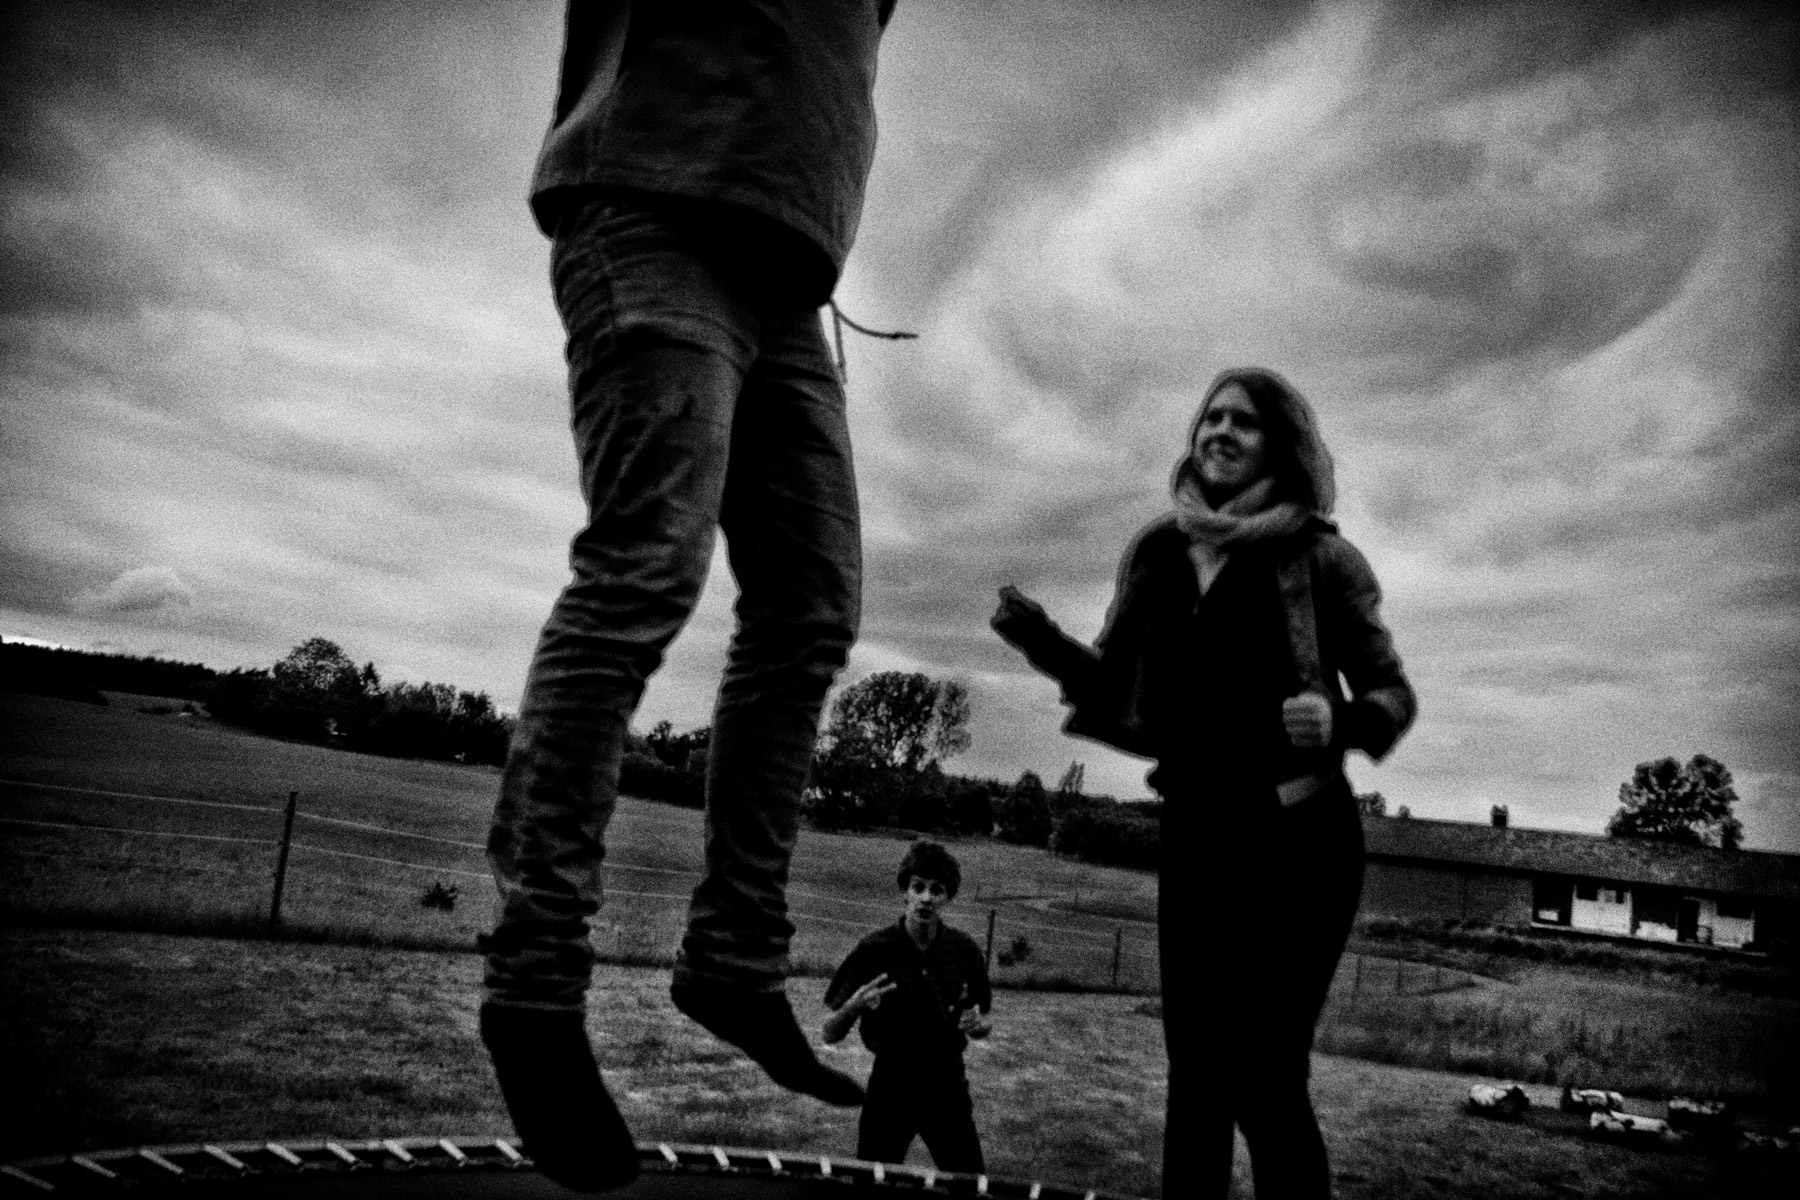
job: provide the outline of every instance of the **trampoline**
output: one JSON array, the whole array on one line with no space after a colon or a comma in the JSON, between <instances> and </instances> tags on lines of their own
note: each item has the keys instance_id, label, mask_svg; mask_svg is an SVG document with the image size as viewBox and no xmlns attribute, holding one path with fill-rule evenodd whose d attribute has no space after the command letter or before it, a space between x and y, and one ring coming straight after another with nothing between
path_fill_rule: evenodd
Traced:
<instances>
[{"instance_id":1,"label":"trampoline","mask_svg":"<svg viewBox=\"0 0 1800 1200\"><path fill-rule=\"evenodd\" d=\"M167 1195L313 1200L345 1195L353 1200L546 1200L573 1195L540 1175L510 1139L405 1138L369 1140L200 1144L127 1149L20 1161L0 1166L0 1196ZM641 1175L631 1186L603 1194L628 1200L694 1197L703 1200L750 1200L902 1193L936 1196L987 1196L1020 1200L1131 1200L1116 1193L862 1161L692 1144L640 1143Z\"/></svg>"}]
</instances>

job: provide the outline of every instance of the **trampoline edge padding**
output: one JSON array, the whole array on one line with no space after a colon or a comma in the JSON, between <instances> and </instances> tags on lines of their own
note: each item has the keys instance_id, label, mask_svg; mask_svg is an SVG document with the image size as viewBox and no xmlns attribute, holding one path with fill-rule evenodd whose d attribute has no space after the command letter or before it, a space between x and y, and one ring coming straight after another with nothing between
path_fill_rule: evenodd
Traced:
<instances>
[{"instance_id":1,"label":"trampoline edge padding","mask_svg":"<svg viewBox=\"0 0 1800 1200\"><path fill-rule=\"evenodd\" d=\"M0 1164L0 1197L167 1192L212 1193L234 1198L355 1195L392 1200L416 1195L472 1200L573 1195L539 1175L513 1139L408 1137L375 1139L202 1143L87 1152ZM781 1151L683 1143L643 1142L638 1147L642 1172L636 1184L607 1194L625 1200L635 1197L763 1198L899 1193L1049 1200L1133 1200L1122 1193Z\"/></svg>"}]
</instances>

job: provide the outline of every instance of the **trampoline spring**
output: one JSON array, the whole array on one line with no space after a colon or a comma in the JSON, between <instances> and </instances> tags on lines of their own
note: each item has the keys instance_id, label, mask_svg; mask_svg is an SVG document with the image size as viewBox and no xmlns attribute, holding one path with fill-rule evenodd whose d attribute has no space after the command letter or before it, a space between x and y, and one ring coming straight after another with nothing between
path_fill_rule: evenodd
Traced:
<instances>
[{"instance_id":1,"label":"trampoline spring","mask_svg":"<svg viewBox=\"0 0 1800 1200\"><path fill-rule=\"evenodd\" d=\"M383 1139L380 1144L382 1148L406 1166L410 1167L416 1164L416 1158L394 1139Z\"/></svg>"},{"instance_id":2,"label":"trampoline spring","mask_svg":"<svg viewBox=\"0 0 1800 1200\"><path fill-rule=\"evenodd\" d=\"M10 1165L0 1166L0 1174L45 1191L55 1191L54 1185L38 1178L21 1169Z\"/></svg>"},{"instance_id":3,"label":"trampoline spring","mask_svg":"<svg viewBox=\"0 0 1800 1200\"><path fill-rule=\"evenodd\" d=\"M511 1143L504 1139L496 1139L494 1145L508 1161L510 1165L516 1167L524 1161L523 1157Z\"/></svg>"},{"instance_id":4,"label":"trampoline spring","mask_svg":"<svg viewBox=\"0 0 1800 1200\"><path fill-rule=\"evenodd\" d=\"M216 1145L207 1144L202 1147L203 1152L230 1168L241 1172L249 1169L243 1161Z\"/></svg>"},{"instance_id":5,"label":"trampoline spring","mask_svg":"<svg viewBox=\"0 0 1800 1200\"><path fill-rule=\"evenodd\" d=\"M146 1149L140 1149L137 1153L139 1157L164 1170L176 1176L183 1176L186 1172L179 1166L152 1150Z\"/></svg>"},{"instance_id":6,"label":"trampoline spring","mask_svg":"<svg viewBox=\"0 0 1800 1200\"><path fill-rule=\"evenodd\" d=\"M666 1143L659 1143L657 1148L667 1163L672 1166L679 1166L679 1158L671 1147Z\"/></svg>"},{"instance_id":7,"label":"trampoline spring","mask_svg":"<svg viewBox=\"0 0 1800 1200\"><path fill-rule=\"evenodd\" d=\"M468 1158L461 1149L448 1139L440 1139L437 1144L442 1151L459 1166L466 1164Z\"/></svg>"},{"instance_id":8,"label":"trampoline spring","mask_svg":"<svg viewBox=\"0 0 1800 1200\"><path fill-rule=\"evenodd\" d=\"M270 1142L265 1145L267 1150L276 1157L291 1166L299 1167L304 1165L302 1160L283 1145L274 1142Z\"/></svg>"},{"instance_id":9,"label":"trampoline spring","mask_svg":"<svg viewBox=\"0 0 1800 1200\"><path fill-rule=\"evenodd\" d=\"M328 1141L323 1144L325 1149L346 1164L353 1168L366 1165L354 1154L336 1142Z\"/></svg>"},{"instance_id":10,"label":"trampoline spring","mask_svg":"<svg viewBox=\"0 0 1800 1200\"><path fill-rule=\"evenodd\" d=\"M778 1174L783 1173L784 1169L781 1158L773 1151L767 1151L766 1158L771 1171Z\"/></svg>"},{"instance_id":11,"label":"trampoline spring","mask_svg":"<svg viewBox=\"0 0 1800 1200\"><path fill-rule=\"evenodd\" d=\"M709 1148L715 1161L721 1169L730 1170L732 1165L728 1156L724 1150L720 1147L715 1145Z\"/></svg>"},{"instance_id":12,"label":"trampoline spring","mask_svg":"<svg viewBox=\"0 0 1800 1200\"><path fill-rule=\"evenodd\" d=\"M118 1179L117 1174L106 1167L83 1155L74 1155L69 1159L72 1163L103 1178L110 1179Z\"/></svg>"}]
</instances>

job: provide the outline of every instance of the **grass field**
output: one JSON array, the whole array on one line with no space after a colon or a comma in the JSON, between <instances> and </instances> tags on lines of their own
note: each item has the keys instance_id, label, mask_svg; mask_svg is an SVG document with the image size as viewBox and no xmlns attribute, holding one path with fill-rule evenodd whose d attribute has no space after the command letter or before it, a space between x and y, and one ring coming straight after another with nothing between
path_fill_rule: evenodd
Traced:
<instances>
[{"instance_id":1,"label":"grass field","mask_svg":"<svg viewBox=\"0 0 1800 1200\"><path fill-rule=\"evenodd\" d=\"M0 964L10 982L0 997L0 1054L16 1074L0 1129L0 1160L127 1145L219 1140L507 1135L507 1124L475 1033L479 962L464 954L92 931L0 930ZM1465 1115L1458 1104L1475 1078L1315 1055L1314 1089L1342 1200L1560 1198L1786 1197L1768 1162L1632 1150L1591 1142L1566 1128L1504 1125ZM995 1035L968 1055L977 1111L993 1173L1157 1195L1165 1080L1160 1028L1137 996L1014 991L999 995ZM593 998L590 1033L621 1106L639 1138L767 1147L843 1156L854 1148L854 1115L786 1094L671 1009L661 969L606 967ZM817 1017L820 980L793 983L797 1010ZM867 1072L867 1053L854 1045L826 1052L852 1073ZM1238 1197L1251 1195L1240 1154ZM1533 1088L1540 1105L1554 1101L1548 1088Z\"/></svg>"},{"instance_id":2,"label":"grass field","mask_svg":"<svg viewBox=\"0 0 1800 1200\"><path fill-rule=\"evenodd\" d=\"M130 701L106 708L0 693L0 826L0 915L8 924L3 1059L40 1085L6 1124L16 1140L3 1156L185 1138L499 1132L505 1128L472 1035L476 960L465 951L486 922L492 894L479 851L497 777L492 770L354 755L255 737ZM1722 1165L1684 1156L1630 1154L1535 1130L1497 1129L1456 1113L1473 1076L1611 1087L1654 1099L1673 1092L1738 1099L1764 1120L1792 1122L1800 1105L1800 1001L1649 973L1510 966L1499 979L1468 974L1490 961L1458 953L1433 964L1348 956L1320 1029L1320 1048L1366 1060L1319 1057L1318 1091L1343 1195L1708 1195L1757 1188ZM992 911L999 949L1025 938L1031 955L995 971L1001 985L1111 985L1115 952L1127 995L1004 992L1005 1032L971 1059L996 1170L1150 1193L1158 1171L1162 1068L1151 927L1120 916L1152 909L1155 879L976 838L957 843L967 878L957 922L981 939ZM850 1124L765 1086L755 1071L694 1032L667 1007L659 972L613 967L604 977L593 1030L644 1137L849 1151ZM598 948L626 962L666 962L700 858L699 813L624 800L615 824ZM802 1005L817 1000L818 978L861 932L895 913L891 876L903 837L805 834L793 868L797 958L816 978L793 984ZM285 935L326 945L105 932L106 928L263 935L283 803L291 790L301 794L281 926ZM435 881L460 889L452 912L422 908L417 899Z\"/></svg>"}]
</instances>

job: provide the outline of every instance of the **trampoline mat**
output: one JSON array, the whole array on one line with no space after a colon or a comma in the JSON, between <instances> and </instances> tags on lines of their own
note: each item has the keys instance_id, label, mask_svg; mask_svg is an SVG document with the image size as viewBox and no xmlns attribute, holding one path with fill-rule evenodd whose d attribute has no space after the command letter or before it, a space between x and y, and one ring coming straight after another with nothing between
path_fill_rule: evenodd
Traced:
<instances>
[{"instance_id":1,"label":"trampoline mat","mask_svg":"<svg viewBox=\"0 0 1800 1200\"><path fill-rule=\"evenodd\" d=\"M0 1196L164 1195L217 1196L224 1200L314 1200L342 1196L357 1200L546 1200L574 1195L540 1175L510 1139L410 1138L374 1140L205 1144L128 1149L30 1160L0 1166ZM1058 1185L772 1151L671 1143L642 1143L639 1148L642 1173L632 1185L603 1194L627 1200L691 1197L701 1200L779 1200L783 1198L844 1197L850 1194L1013 1197L1022 1200L1130 1200L1120 1194Z\"/></svg>"}]
</instances>

